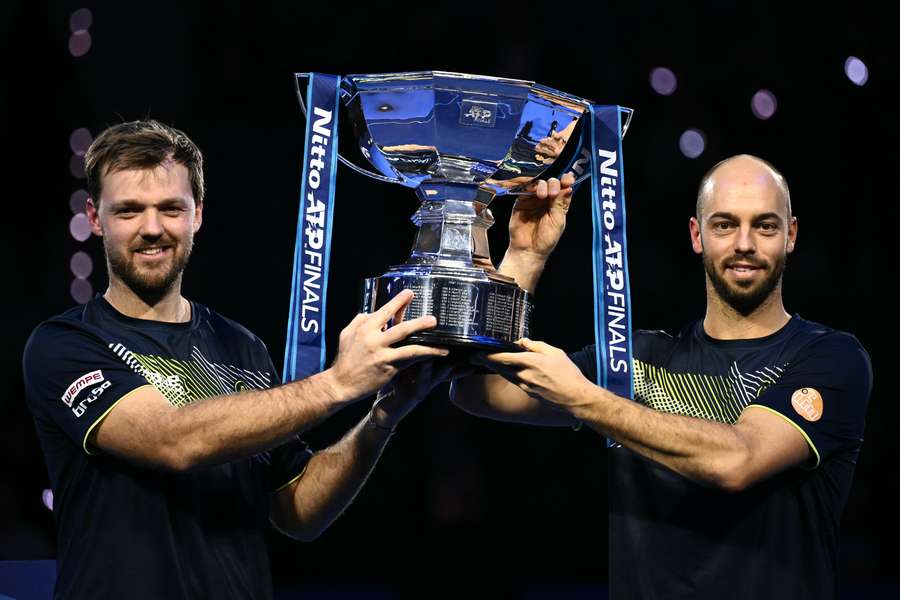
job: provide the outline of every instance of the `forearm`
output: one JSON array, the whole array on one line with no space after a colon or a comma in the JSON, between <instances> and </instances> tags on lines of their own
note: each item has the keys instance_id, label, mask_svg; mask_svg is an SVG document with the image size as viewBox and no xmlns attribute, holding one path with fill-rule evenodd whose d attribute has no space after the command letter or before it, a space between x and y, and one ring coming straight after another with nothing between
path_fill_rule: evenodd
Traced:
<instances>
[{"instance_id":1,"label":"forearm","mask_svg":"<svg viewBox=\"0 0 900 600\"><path fill-rule=\"evenodd\" d=\"M741 487L739 479L750 452L749 443L734 426L712 421L661 412L615 395L597 386L592 386L583 401L569 408L573 415L598 432L694 481L726 489L737 489Z\"/></svg>"},{"instance_id":2,"label":"forearm","mask_svg":"<svg viewBox=\"0 0 900 600\"><path fill-rule=\"evenodd\" d=\"M205 399L174 410L163 429L164 441L171 446L179 468L192 468L231 461L268 449L323 420L353 400L333 380L328 370L305 379L268 389L248 391Z\"/></svg>"},{"instance_id":3,"label":"forearm","mask_svg":"<svg viewBox=\"0 0 900 600\"><path fill-rule=\"evenodd\" d=\"M335 521L352 502L368 478L379 458L391 434L391 430L376 426L370 413L335 445L316 453L311 459L303 475L294 486L288 503L278 511L276 520L279 527L292 536L308 541L316 538Z\"/></svg>"}]
</instances>

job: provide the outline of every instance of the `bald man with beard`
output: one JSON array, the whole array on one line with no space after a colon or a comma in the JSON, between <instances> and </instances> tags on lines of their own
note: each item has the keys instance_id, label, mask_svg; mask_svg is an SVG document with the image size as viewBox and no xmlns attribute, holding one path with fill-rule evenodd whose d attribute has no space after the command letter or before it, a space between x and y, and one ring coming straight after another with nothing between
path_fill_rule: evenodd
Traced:
<instances>
[{"instance_id":1,"label":"bald man with beard","mask_svg":"<svg viewBox=\"0 0 900 600\"><path fill-rule=\"evenodd\" d=\"M499 420L554 426L583 425L616 443L609 449L610 515L610 593L612 599L747 598L831 598L835 597L840 516L845 506L861 444L872 383L871 362L856 337L785 311L781 287L787 256L796 248L798 228L785 178L767 161L743 154L720 162L703 178L689 226L691 245L706 270L706 313L674 335L661 331L635 330L633 338L634 399L622 398L596 385L596 346L570 354L539 341L519 340L523 352L481 355L473 360L496 373L459 379L452 390L453 401L469 413ZM564 227L570 193L550 194L551 204L513 213L510 226L511 244L501 269L532 291Z\"/></svg>"}]
</instances>

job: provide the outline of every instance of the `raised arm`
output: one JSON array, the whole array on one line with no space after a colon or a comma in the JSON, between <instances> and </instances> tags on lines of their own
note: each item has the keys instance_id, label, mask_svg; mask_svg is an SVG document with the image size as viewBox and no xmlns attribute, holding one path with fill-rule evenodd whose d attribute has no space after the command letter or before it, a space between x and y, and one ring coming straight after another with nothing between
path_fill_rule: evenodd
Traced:
<instances>
[{"instance_id":1,"label":"raised arm","mask_svg":"<svg viewBox=\"0 0 900 600\"><path fill-rule=\"evenodd\" d=\"M535 184L534 195L518 196L510 218L509 229L510 243L498 271L515 279L518 285L529 292L534 293L548 258L555 248L565 228L567 213L572 199L574 175L568 172L561 180L540 181ZM451 400L462 409L473 415L505 421L537 425L566 426L576 423L572 416L528 395L498 375L481 373L453 381L451 388Z\"/></svg>"}]
</instances>

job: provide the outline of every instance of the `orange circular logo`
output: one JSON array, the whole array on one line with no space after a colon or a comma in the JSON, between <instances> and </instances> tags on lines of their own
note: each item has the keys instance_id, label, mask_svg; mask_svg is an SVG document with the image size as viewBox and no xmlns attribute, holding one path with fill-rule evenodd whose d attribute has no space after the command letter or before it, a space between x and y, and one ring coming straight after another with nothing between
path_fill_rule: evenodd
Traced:
<instances>
[{"instance_id":1,"label":"orange circular logo","mask_svg":"<svg viewBox=\"0 0 900 600\"><path fill-rule=\"evenodd\" d=\"M822 417L823 411L823 400L821 394L816 390L812 388L800 388L793 393L791 399L791 403L796 412L805 419L812 422L818 421Z\"/></svg>"}]
</instances>

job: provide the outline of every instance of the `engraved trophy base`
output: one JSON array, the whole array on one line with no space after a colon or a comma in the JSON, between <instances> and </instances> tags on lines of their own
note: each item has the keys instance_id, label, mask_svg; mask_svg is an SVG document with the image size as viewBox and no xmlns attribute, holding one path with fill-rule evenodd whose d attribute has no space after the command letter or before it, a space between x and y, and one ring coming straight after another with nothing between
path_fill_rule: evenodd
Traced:
<instances>
[{"instance_id":1,"label":"engraved trophy base","mask_svg":"<svg viewBox=\"0 0 900 600\"><path fill-rule=\"evenodd\" d=\"M439 202L425 200L411 219L418 229L412 252L406 264L395 266L382 276L366 279L364 283L363 312L371 312L381 307L400 291L410 288L415 295L399 320L406 320L433 314L438 321L435 328L409 336L405 342L447 347L474 350L516 351L521 349L513 343L529 334L532 308L532 295L519 287L513 279L497 272L490 261L487 230L493 222L493 216L485 204L471 201L449 199Z\"/></svg>"},{"instance_id":2,"label":"engraved trophy base","mask_svg":"<svg viewBox=\"0 0 900 600\"><path fill-rule=\"evenodd\" d=\"M514 281L496 273L488 273L479 268L459 268L439 266L398 265L379 277L368 278L364 281L363 312L374 312L403 289L410 289L416 294L401 319L408 320L427 315L434 315L438 323L436 328L409 336L404 342L454 348L460 350L518 351L522 349L514 344L515 340L528 336L532 307L532 295L517 286Z\"/></svg>"}]
</instances>

